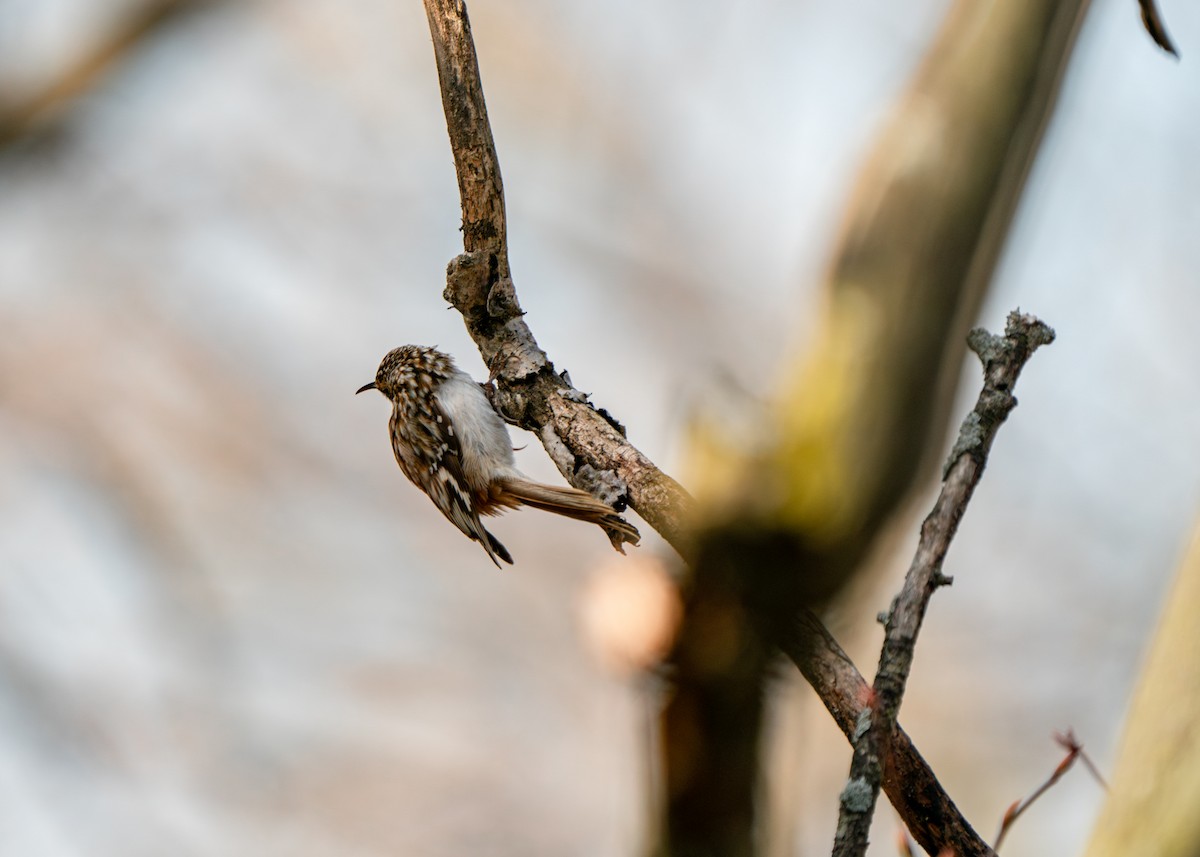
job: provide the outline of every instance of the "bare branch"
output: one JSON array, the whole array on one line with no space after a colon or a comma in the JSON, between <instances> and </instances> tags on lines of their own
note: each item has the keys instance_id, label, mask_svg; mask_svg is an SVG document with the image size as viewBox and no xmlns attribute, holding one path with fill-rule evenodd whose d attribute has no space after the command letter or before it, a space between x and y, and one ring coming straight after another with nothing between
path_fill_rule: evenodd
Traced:
<instances>
[{"instance_id":1,"label":"bare branch","mask_svg":"<svg viewBox=\"0 0 1200 857\"><path fill-rule=\"evenodd\" d=\"M1175 46L1167 33L1163 22L1154 0L1139 0L1141 15L1145 28L1155 42L1160 48L1178 58L1179 54Z\"/></svg>"},{"instance_id":2,"label":"bare branch","mask_svg":"<svg viewBox=\"0 0 1200 857\"><path fill-rule=\"evenodd\" d=\"M833 852L836 857L855 857L865 854L871 818L882 778L882 767L913 661L916 640L933 591L952 581L941 573L944 559L971 496L982 475L994 437L1016 403L1012 391L1024 365L1037 347L1054 341L1054 331L1034 316L1010 313L1003 338L979 329L972 331L967 342L984 364L984 386L972 411L966 416L945 467L943 486L934 507L922 525L918 547L903 586L886 617L885 636L870 703L861 716L849 779L842 796L838 829Z\"/></svg>"},{"instance_id":3,"label":"bare branch","mask_svg":"<svg viewBox=\"0 0 1200 857\"><path fill-rule=\"evenodd\" d=\"M150 0L131 10L107 37L59 74L39 91L26 98L0 101L0 148L55 126L75 101L102 81L133 51L150 37L189 13L215 6L219 0Z\"/></svg>"},{"instance_id":4,"label":"bare branch","mask_svg":"<svg viewBox=\"0 0 1200 857\"><path fill-rule=\"evenodd\" d=\"M462 0L424 0L433 42L447 126L456 166L463 214L464 253L448 265L445 297L461 314L496 384L492 403L507 420L537 434L563 476L575 486L594 493L620 510L626 502L679 551L685 548L685 520L692 502L685 490L627 441L624 428L572 385L566 373L558 373L525 322L510 275L507 253L505 208L499 164L488 120L467 11Z\"/></svg>"},{"instance_id":5,"label":"bare branch","mask_svg":"<svg viewBox=\"0 0 1200 857\"><path fill-rule=\"evenodd\" d=\"M995 857L994 852L964 818L906 733L897 725L883 757L882 774L883 789L910 833L928 854L939 854L948 850L959 857ZM811 685L843 733L852 743L863 714L868 711L873 692L850 659L816 616L806 609L780 639L781 647Z\"/></svg>"},{"instance_id":6,"label":"bare branch","mask_svg":"<svg viewBox=\"0 0 1200 857\"><path fill-rule=\"evenodd\" d=\"M1056 742L1066 750L1066 755L1060 762L1050 776L1027 797L1012 804L1006 811L1002 819L997 835L994 848L998 850L1011 827L1028 808L1063 777L1077 760L1083 761L1088 770L1103 787L1107 788L1106 783L1078 740L1071 729L1055 735Z\"/></svg>"}]
</instances>

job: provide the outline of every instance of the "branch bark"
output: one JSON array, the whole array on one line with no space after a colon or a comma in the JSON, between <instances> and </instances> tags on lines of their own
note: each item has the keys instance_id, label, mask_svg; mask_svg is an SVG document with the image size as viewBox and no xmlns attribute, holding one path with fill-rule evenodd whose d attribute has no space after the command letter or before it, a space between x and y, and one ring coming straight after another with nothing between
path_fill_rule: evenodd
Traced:
<instances>
[{"instance_id":1,"label":"branch bark","mask_svg":"<svg viewBox=\"0 0 1200 857\"><path fill-rule=\"evenodd\" d=\"M1037 348L1054 340L1054 331L1033 316L1010 313L1003 338L979 329L972 331L968 343L984 365L984 385L973 410L965 418L945 468L943 485L934 507L923 523L917 550L902 587L886 616L885 637L869 706L864 708L856 730L855 750L848 780L841 797L839 820L833 851L834 857L860 857L866 853L870 825L882 777L883 766L914 657L916 640L934 590L952 581L941 573L945 556L983 470L996 433L1016 404L1012 391L1025 364Z\"/></svg>"},{"instance_id":2,"label":"branch bark","mask_svg":"<svg viewBox=\"0 0 1200 857\"><path fill-rule=\"evenodd\" d=\"M461 314L496 384L492 402L505 419L536 434L561 473L571 484L594 494L620 510L627 503L681 553L686 549L686 518L692 501L687 492L627 440L624 427L572 385L566 372L558 373L526 324L510 274L506 237L506 221L501 173L488 119L467 12L463 0L423 0L432 36L448 133L455 162L463 214L464 253L448 264L445 297Z\"/></svg>"},{"instance_id":3,"label":"branch bark","mask_svg":"<svg viewBox=\"0 0 1200 857\"><path fill-rule=\"evenodd\" d=\"M962 815L906 733L897 724L882 756L882 783L884 791L911 834L927 853L937 855L948 850L959 857L995 857L995 853ZM803 611L779 640L780 647L811 685L847 739L853 744L864 713L868 713L872 690L844 651L816 616L809 611Z\"/></svg>"},{"instance_id":4,"label":"branch bark","mask_svg":"<svg viewBox=\"0 0 1200 857\"><path fill-rule=\"evenodd\" d=\"M1139 0L1142 20L1145 28L1153 40L1161 49L1177 58L1179 57L1178 51L1168 35L1160 13L1154 0Z\"/></svg>"}]
</instances>

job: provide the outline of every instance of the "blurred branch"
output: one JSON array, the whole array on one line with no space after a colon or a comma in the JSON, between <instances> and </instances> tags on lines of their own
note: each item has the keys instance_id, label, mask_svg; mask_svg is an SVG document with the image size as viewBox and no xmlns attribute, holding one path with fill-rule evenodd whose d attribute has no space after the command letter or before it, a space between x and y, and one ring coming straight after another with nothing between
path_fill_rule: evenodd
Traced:
<instances>
[{"instance_id":1,"label":"blurred branch","mask_svg":"<svg viewBox=\"0 0 1200 857\"><path fill-rule=\"evenodd\" d=\"M837 594L860 564L886 520L932 462L930 454L943 435L967 326L976 315L1052 108L1087 0L1011 0L1002 4L958 0L863 171L826 285L824 307L815 342L783 389L769 441L759 448L739 437L698 442L695 453L702 514L680 636L673 657L675 687L664 713L662 729L669 792L662 851L674 854L754 854L755 808L764 689L777 637L802 607L819 607Z\"/></svg>"},{"instance_id":2,"label":"blurred branch","mask_svg":"<svg viewBox=\"0 0 1200 857\"><path fill-rule=\"evenodd\" d=\"M1157 45L1165 51L1178 58L1179 54L1166 31L1165 26L1156 5L1155 0L1139 0L1141 15L1145 28Z\"/></svg>"},{"instance_id":3,"label":"blurred branch","mask_svg":"<svg viewBox=\"0 0 1200 857\"><path fill-rule=\"evenodd\" d=\"M943 485L932 511L923 522L917 550L900 592L886 615L885 636L870 701L857 727L854 753L848 780L842 795L838 827L833 850L834 857L860 857L866 853L869 830L882 777L883 763L912 666L917 638L934 590L952 581L941 573L945 556L983 470L996 433L1016 404L1012 391L1025 364L1039 346L1053 342L1054 331L1034 316L1010 313L1003 338L976 328L969 338L969 345L983 363L984 385L974 408L964 420L945 467Z\"/></svg>"},{"instance_id":4,"label":"blurred branch","mask_svg":"<svg viewBox=\"0 0 1200 857\"><path fill-rule=\"evenodd\" d=\"M872 536L918 477L933 468L932 450L941 446L953 392L962 365L964 336L977 315L1052 108L1086 0L1019 0L999 5L958 0L908 92L879 137L861 173L828 277L815 344L795 365L781 393L775 444L756 460L747 461L736 440L712 450L729 464L704 460L701 469L713 490L702 492L716 509L753 525L803 533L824 552Z\"/></svg>"},{"instance_id":5,"label":"blurred branch","mask_svg":"<svg viewBox=\"0 0 1200 857\"><path fill-rule=\"evenodd\" d=\"M461 312L497 387L492 400L504 418L538 435L553 461L569 482L619 507L626 501L677 550L684 550L685 520L691 499L682 487L627 441L624 428L611 416L587 401L587 395L574 388L565 372L558 374L525 322L509 272L503 191L499 166L487 114L467 12L463 0L424 0L432 37L448 131L456 165L462 208L464 253L448 265L445 298Z\"/></svg>"},{"instance_id":6,"label":"blurred branch","mask_svg":"<svg viewBox=\"0 0 1200 857\"><path fill-rule=\"evenodd\" d=\"M928 854L940 854L948 850L959 857L995 857L994 852L964 818L905 732L896 724L890 740L886 743L882 757L882 787L907 828ZM781 647L812 686L845 736L853 743L864 713L869 713L873 692L850 659L813 613L803 610L779 641Z\"/></svg>"},{"instance_id":7,"label":"blurred branch","mask_svg":"<svg viewBox=\"0 0 1200 857\"><path fill-rule=\"evenodd\" d=\"M1200 853L1200 738L1200 622L1196 618L1200 608L1200 524L1196 528L1191 544L1179 568L1151 647L1129 713L1108 796L1084 857L1115 857L1134 854L1150 857L1194 857Z\"/></svg>"},{"instance_id":8,"label":"blurred branch","mask_svg":"<svg viewBox=\"0 0 1200 857\"><path fill-rule=\"evenodd\" d=\"M63 71L45 87L29 97L0 103L0 150L34 134L47 131L57 124L82 95L99 85L141 44L187 14L215 5L221 0L153 0L133 9L98 45Z\"/></svg>"}]
</instances>

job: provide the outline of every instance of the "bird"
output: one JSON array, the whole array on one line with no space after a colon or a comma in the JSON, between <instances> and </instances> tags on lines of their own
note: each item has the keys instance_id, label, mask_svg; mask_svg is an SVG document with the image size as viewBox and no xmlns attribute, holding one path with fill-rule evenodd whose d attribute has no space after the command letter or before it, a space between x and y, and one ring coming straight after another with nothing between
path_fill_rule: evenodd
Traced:
<instances>
[{"instance_id":1,"label":"bird","mask_svg":"<svg viewBox=\"0 0 1200 857\"><path fill-rule=\"evenodd\" d=\"M507 426L491 405L481 385L457 367L450 356L432 347L407 345L392 349L382 359L374 380L357 389L356 394L375 389L391 401L393 408L389 424L391 444L400 469L462 533L480 544L498 569L501 561L512 565L512 555L483 525L480 518L527 506L602 526L617 550L623 553L622 543L638 544L639 532L607 504L588 493L574 488L554 486L531 480L516 468Z\"/></svg>"}]
</instances>

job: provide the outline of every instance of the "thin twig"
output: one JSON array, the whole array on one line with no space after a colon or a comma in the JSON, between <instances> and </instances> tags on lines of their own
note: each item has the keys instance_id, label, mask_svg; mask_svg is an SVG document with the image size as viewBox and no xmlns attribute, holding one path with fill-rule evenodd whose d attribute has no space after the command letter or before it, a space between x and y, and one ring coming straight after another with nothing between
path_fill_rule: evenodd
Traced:
<instances>
[{"instance_id":1,"label":"thin twig","mask_svg":"<svg viewBox=\"0 0 1200 857\"><path fill-rule=\"evenodd\" d=\"M464 254L449 263L444 297L461 312L496 385L492 403L507 420L537 434L557 467L571 483L594 494L620 509L626 502L679 551L685 547L685 521L692 501L684 489L626 440L624 427L572 385L566 373L557 372L524 320L510 274L507 252L504 198L499 165L488 119L468 17L463 0L423 0L430 26L445 115L458 178L463 217Z\"/></svg>"},{"instance_id":2,"label":"thin twig","mask_svg":"<svg viewBox=\"0 0 1200 857\"><path fill-rule=\"evenodd\" d=\"M1012 392L1020 372L1035 349L1054 340L1054 331L1034 316L1010 313L1003 338L978 328L969 334L968 343L984 364L984 386L972 411L966 416L943 472L943 486L934 507L923 523L918 547L902 588L886 615L884 640L870 704L861 716L849 778L842 794L838 827L833 850L834 857L858 857L865 854L871 819L882 778L882 767L913 661L916 640L933 591L952 580L942 574L943 561L967 505L982 474L990 448L1000 425L1017 403Z\"/></svg>"},{"instance_id":3,"label":"thin twig","mask_svg":"<svg viewBox=\"0 0 1200 857\"><path fill-rule=\"evenodd\" d=\"M1139 0L1142 20L1145 28L1157 45L1163 50L1178 58L1178 51L1168 35L1160 13L1154 0Z\"/></svg>"},{"instance_id":4,"label":"thin twig","mask_svg":"<svg viewBox=\"0 0 1200 857\"><path fill-rule=\"evenodd\" d=\"M1065 733L1056 733L1054 737L1056 742L1068 752L1048 778L1027 797L1012 804L1006 811L1002 819L996 838L994 849L998 851L1009 830L1023 813L1058 781L1074 764L1077 760L1082 761L1089 771L1106 790L1108 785L1085 752L1083 746L1077 739L1072 730L1068 729Z\"/></svg>"},{"instance_id":5,"label":"thin twig","mask_svg":"<svg viewBox=\"0 0 1200 857\"><path fill-rule=\"evenodd\" d=\"M1102 775L1094 762L1087 753L1083 749L1081 744L1079 752L1079 759L1083 762L1084 766L1101 787L1107 791L1109 787L1106 778Z\"/></svg>"}]
</instances>

